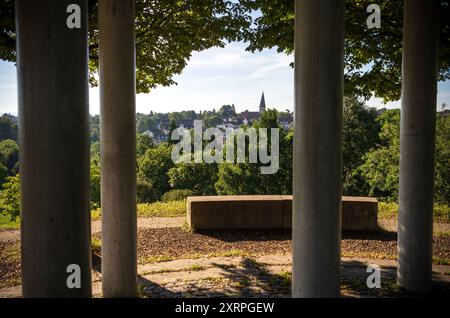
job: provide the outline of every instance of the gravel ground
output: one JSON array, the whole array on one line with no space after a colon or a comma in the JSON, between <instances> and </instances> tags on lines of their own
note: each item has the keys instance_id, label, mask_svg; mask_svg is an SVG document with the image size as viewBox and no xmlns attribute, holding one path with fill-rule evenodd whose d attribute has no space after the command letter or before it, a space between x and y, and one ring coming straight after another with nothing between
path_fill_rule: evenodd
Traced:
<instances>
[{"instance_id":1,"label":"gravel ground","mask_svg":"<svg viewBox=\"0 0 450 318\"><path fill-rule=\"evenodd\" d=\"M164 228L181 227L184 223L186 219L185 217L154 217L150 218L137 218L137 224L139 228ZM20 240L20 230L0 230L0 242L12 242ZM91 231L93 234L97 233L101 231L101 220L91 222Z\"/></svg>"},{"instance_id":2,"label":"gravel ground","mask_svg":"<svg viewBox=\"0 0 450 318\"><path fill-rule=\"evenodd\" d=\"M247 254L256 255L283 254L291 252L291 231L275 230L267 231L259 230L211 231L206 231L199 233L190 233L180 228L140 229L138 233L138 255L140 263L144 263L158 256L163 256L167 259L197 257L201 255L214 254L218 255L229 254ZM367 233L353 232L347 232L343 234L341 247L343 256L354 256L385 259L395 259L397 252L397 236L395 232L384 232ZM437 259L450 259L450 235L434 237L433 248L433 256Z\"/></svg>"},{"instance_id":3,"label":"gravel ground","mask_svg":"<svg viewBox=\"0 0 450 318\"><path fill-rule=\"evenodd\" d=\"M291 250L291 231L261 230L210 231L198 233L190 233L178 227L148 228L140 227L138 233L138 257L141 264L180 258L197 258L201 256L248 256L289 254ZM342 255L346 257L363 257L377 259L395 259L397 251L396 232L381 231L368 233L352 232L344 232L342 239ZM20 241L0 241L0 287L16 285L19 281L20 273ZM450 261L450 235L440 235L434 237L433 246L433 255L436 261L441 260ZM162 226L162 220L154 220L148 222L154 225ZM177 222L183 221L181 217L178 221L173 220L172 226ZM100 232L93 236L100 238Z\"/></svg>"},{"instance_id":4,"label":"gravel ground","mask_svg":"<svg viewBox=\"0 0 450 318\"><path fill-rule=\"evenodd\" d=\"M138 218L137 221L138 228L166 228L181 227L184 223L186 219L185 217L153 217L151 218ZM93 234L101 231L101 221L93 221L91 224L91 230Z\"/></svg>"}]
</instances>

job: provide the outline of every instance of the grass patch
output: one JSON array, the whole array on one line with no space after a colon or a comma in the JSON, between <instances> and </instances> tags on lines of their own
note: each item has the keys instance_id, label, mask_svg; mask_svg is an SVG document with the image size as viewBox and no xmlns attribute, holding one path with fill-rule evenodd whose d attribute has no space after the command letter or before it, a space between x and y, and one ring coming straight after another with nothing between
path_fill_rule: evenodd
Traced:
<instances>
[{"instance_id":1,"label":"grass patch","mask_svg":"<svg viewBox=\"0 0 450 318\"><path fill-rule=\"evenodd\" d=\"M158 255L154 256L151 256L143 258L141 258L139 263L141 264L158 263L167 262L173 260L174 258L170 256L166 255Z\"/></svg>"},{"instance_id":2,"label":"grass patch","mask_svg":"<svg viewBox=\"0 0 450 318\"><path fill-rule=\"evenodd\" d=\"M91 243L91 248L93 252L99 253L101 251L101 247L102 243L101 239L100 239L93 237L92 236Z\"/></svg>"},{"instance_id":3,"label":"grass patch","mask_svg":"<svg viewBox=\"0 0 450 318\"><path fill-rule=\"evenodd\" d=\"M448 258L439 257L433 256L433 264L438 265L450 265L450 259Z\"/></svg>"},{"instance_id":4,"label":"grass patch","mask_svg":"<svg viewBox=\"0 0 450 318\"><path fill-rule=\"evenodd\" d=\"M269 282L269 286L272 288L275 288L280 286L284 288L288 288L291 286L292 282L292 272L288 271L282 271L280 272L275 274L271 276L271 278Z\"/></svg>"},{"instance_id":5,"label":"grass patch","mask_svg":"<svg viewBox=\"0 0 450 318\"><path fill-rule=\"evenodd\" d=\"M207 267L195 264L185 268L173 269L168 268L156 270L148 271L139 274L142 276L155 274L172 273L178 272L195 271L201 271L205 269Z\"/></svg>"},{"instance_id":6,"label":"grass patch","mask_svg":"<svg viewBox=\"0 0 450 318\"><path fill-rule=\"evenodd\" d=\"M157 217L178 217L186 215L186 200L179 200L181 201L161 202L147 203L143 203L137 204L137 216L142 218ZM99 220L101 217L101 208L99 208L91 211L91 220Z\"/></svg>"},{"instance_id":7,"label":"grass patch","mask_svg":"<svg viewBox=\"0 0 450 318\"><path fill-rule=\"evenodd\" d=\"M187 268L188 271L201 271L205 269L206 267L201 265L195 264L192 265Z\"/></svg>"},{"instance_id":8,"label":"grass patch","mask_svg":"<svg viewBox=\"0 0 450 318\"><path fill-rule=\"evenodd\" d=\"M398 219L398 203L394 202L378 202L378 217L381 219ZM450 223L450 206L445 204L441 204L435 203L433 209L434 222L445 223Z\"/></svg>"},{"instance_id":9,"label":"grass patch","mask_svg":"<svg viewBox=\"0 0 450 318\"><path fill-rule=\"evenodd\" d=\"M94 210L91 210L91 221L93 221L100 220L101 218L101 210L102 209L98 208Z\"/></svg>"},{"instance_id":10,"label":"grass patch","mask_svg":"<svg viewBox=\"0 0 450 318\"><path fill-rule=\"evenodd\" d=\"M348 251L350 252L343 252L341 253L341 257L354 258L364 258L375 259L392 260L396 260L398 255L394 254L378 252L366 252L360 251L354 252Z\"/></svg>"},{"instance_id":11,"label":"grass patch","mask_svg":"<svg viewBox=\"0 0 450 318\"><path fill-rule=\"evenodd\" d=\"M20 217L13 219L8 215L2 214L0 214L0 229L10 230L15 229L19 229L20 227Z\"/></svg>"}]
</instances>

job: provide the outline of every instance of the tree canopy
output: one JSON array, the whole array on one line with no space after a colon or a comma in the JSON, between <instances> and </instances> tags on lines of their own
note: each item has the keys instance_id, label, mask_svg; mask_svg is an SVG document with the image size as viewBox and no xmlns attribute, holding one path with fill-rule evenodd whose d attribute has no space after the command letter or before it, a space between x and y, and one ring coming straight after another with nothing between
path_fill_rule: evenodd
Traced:
<instances>
[{"instance_id":1,"label":"tree canopy","mask_svg":"<svg viewBox=\"0 0 450 318\"><path fill-rule=\"evenodd\" d=\"M182 72L193 51L201 51L213 47L224 47L227 41L237 40L242 30L250 25L252 19L245 12L246 8L237 2L225 0L178 0L174 1L160 0L136 0L136 83L138 92L148 92L157 85L168 86L174 84L173 76ZM16 56L15 47L14 0L2 0L0 4L0 59L15 62ZM98 41L97 0L89 0L89 31L90 81L92 85L97 85L96 73L98 69Z\"/></svg>"},{"instance_id":2,"label":"tree canopy","mask_svg":"<svg viewBox=\"0 0 450 318\"><path fill-rule=\"evenodd\" d=\"M376 2L381 8L381 28L367 29L366 20L369 15L366 11L367 6L374 2L370 0L346 0L345 27L345 53L344 57L345 69L345 87L346 95L355 95L370 98L373 93L378 97L382 97L386 101L399 99L401 91L402 36L403 30L403 0L394 1L390 0L380 0ZM270 48L275 48L280 52L291 54L294 49L294 0L241 0L242 4L252 10L259 10L260 16L255 19L251 27L244 30L243 39L249 43L247 50L254 52ZM450 80L450 0L439 0L440 6L439 69L439 80Z\"/></svg>"},{"instance_id":3,"label":"tree canopy","mask_svg":"<svg viewBox=\"0 0 450 318\"><path fill-rule=\"evenodd\" d=\"M254 52L269 48L276 48L280 52L291 54L294 49L294 0L179 0L175 1L157 0L136 0L136 71L138 92L148 92L157 85L168 86L174 84L173 76L182 72L193 52L205 50L212 47L224 47L228 41L243 41L248 43L247 50ZM367 29L366 20L369 15L366 11L367 6L373 2L369 0L346 0L345 79L346 95L355 95L369 98L374 94L386 101L399 99L401 90L401 78L403 1L381 0L377 2L381 10L381 28ZM14 4L14 0L5 0L0 3L0 59L15 62ZM439 80L450 80L450 0L440 0ZM91 84L96 85L95 76L98 66L97 0L89 0L89 39Z\"/></svg>"}]
</instances>

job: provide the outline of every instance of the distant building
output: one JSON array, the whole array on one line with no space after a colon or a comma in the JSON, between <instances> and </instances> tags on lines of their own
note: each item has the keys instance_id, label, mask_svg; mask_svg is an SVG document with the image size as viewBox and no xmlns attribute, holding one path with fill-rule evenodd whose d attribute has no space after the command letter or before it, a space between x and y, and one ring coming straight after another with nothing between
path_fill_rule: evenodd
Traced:
<instances>
[{"instance_id":1,"label":"distant building","mask_svg":"<svg viewBox=\"0 0 450 318\"><path fill-rule=\"evenodd\" d=\"M264 93L263 91L261 98L259 108L259 112L260 114L264 112L265 110L266 112L266 106Z\"/></svg>"},{"instance_id":2,"label":"distant building","mask_svg":"<svg viewBox=\"0 0 450 318\"><path fill-rule=\"evenodd\" d=\"M244 124L246 125L250 123L251 122L258 120L263 112L266 111L266 105L264 93L263 91L261 98L259 106L259 111L255 112L246 110L238 115L238 119Z\"/></svg>"}]
</instances>

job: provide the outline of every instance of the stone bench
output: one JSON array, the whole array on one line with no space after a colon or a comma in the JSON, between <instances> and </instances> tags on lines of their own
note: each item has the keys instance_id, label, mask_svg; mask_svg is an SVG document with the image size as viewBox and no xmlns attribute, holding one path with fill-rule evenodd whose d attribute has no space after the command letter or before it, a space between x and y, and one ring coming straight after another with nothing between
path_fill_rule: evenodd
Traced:
<instances>
[{"instance_id":1,"label":"stone bench","mask_svg":"<svg viewBox=\"0 0 450 318\"><path fill-rule=\"evenodd\" d=\"M198 230L221 229L290 229L292 226L292 196L284 195L243 195L241 196L196 196L187 198L187 222L190 227ZM348 197L344 196L342 199L342 230L377 230L377 218L378 206L376 198L368 197Z\"/></svg>"}]
</instances>

